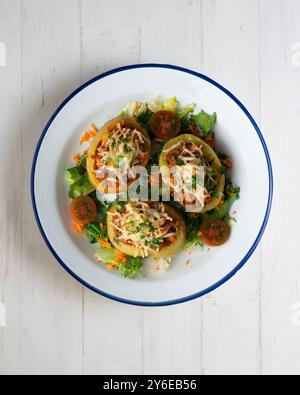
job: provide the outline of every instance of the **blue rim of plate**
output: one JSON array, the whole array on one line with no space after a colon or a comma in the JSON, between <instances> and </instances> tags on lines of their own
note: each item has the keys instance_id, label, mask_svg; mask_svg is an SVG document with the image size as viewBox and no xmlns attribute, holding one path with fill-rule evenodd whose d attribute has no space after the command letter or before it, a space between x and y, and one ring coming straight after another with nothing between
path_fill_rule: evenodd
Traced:
<instances>
[{"instance_id":1,"label":"blue rim of plate","mask_svg":"<svg viewBox=\"0 0 300 395\"><path fill-rule=\"evenodd\" d=\"M272 205L273 193L273 174L271 161L267 146L261 131L254 119L244 105L228 90L221 85L210 78L200 73L181 67L165 64L139 64L126 66L114 69L104 73L90 80L82 85L66 98L53 114L45 127L38 141L33 160L31 176L31 192L33 209L40 232L46 244L50 251L63 268L77 281L89 289L103 296L118 302L137 306L150 307L160 307L174 305L184 303L201 297L215 290L224 284L234 276L248 261L256 249L265 231L270 215ZM257 133L264 150L268 167L269 179L269 194L266 212L262 226L254 243L240 263L226 276L215 284L208 288L195 294L183 298L162 302L141 302L124 299L104 292L94 287L83 280L67 266L58 255L49 241L42 226L38 213L35 196L35 175L36 165L40 149L46 134L52 123L58 114L73 97L90 85L97 81L114 74L129 70L142 68L161 68L174 70L193 75L210 83L222 91L235 102L249 119Z\"/></svg>"}]
</instances>

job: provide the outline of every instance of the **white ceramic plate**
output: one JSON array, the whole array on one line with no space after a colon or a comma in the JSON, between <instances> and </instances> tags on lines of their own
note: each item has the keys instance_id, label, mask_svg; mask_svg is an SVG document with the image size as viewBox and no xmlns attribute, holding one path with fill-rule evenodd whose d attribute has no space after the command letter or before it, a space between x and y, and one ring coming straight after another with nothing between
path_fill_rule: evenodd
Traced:
<instances>
[{"instance_id":1,"label":"white ceramic plate","mask_svg":"<svg viewBox=\"0 0 300 395\"><path fill-rule=\"evenodd\" d=\"M244 106L229 92L211 79L192 71L168 65L151 65L147 64L120 68L104 74L83 85L64 101L54 114L45 128L39 141L33 163L32 178L32 191L33 207L40 230L48 247L61 265L74 277L84 285L98 293L118 301L137 305L160 306L184 302L201 296L217 288L233 276L248 260L259 243L267 223L271 207L273 182L271 163L265 142L257 125ZM71 165L71 157L74 152L80 152L79 137L91 121L99 127L112 118L131 100L146 102L159 95L166 97L176 96L182 105L197 103L199 107L209 112L216 111L218 115L217 140L222 150L234 157L235 167L233 178L234 182L241 187L241 199L235 204L234 209L237 213L237 223L233 228L230 240L225 246L209 251L195 252L189 257L185 252L177 256L169 272L161 274L147 273L147 277L132 281L125 280L116 273L109 272L102 265L97 263L94 255L95 251L83 237L72 234L66 183L64 175L65 169ZM189 258L190 266L184 265Z\"/></svg>"}]
</instances>

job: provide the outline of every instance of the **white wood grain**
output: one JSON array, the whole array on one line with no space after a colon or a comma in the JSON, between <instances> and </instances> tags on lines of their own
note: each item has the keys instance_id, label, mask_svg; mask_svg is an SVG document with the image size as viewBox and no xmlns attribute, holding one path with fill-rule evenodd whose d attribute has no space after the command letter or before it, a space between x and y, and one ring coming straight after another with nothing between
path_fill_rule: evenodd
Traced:
<instances>
[{"instance_id":1,"label":"white wood grain","mask_svg":"<svg viewBox=\"0 0 300 395\"><path fill-rule=\"evenodd\" d=\"M21 202L22 190L22 182L16 182L22 179L22 147L20 143L21 139L21 82L20 78L21 56L21 36L20 32L21 22L21 2L5 0L0 2L0 13L1 17L0 30L0 40L6 47L6 67L0 67L0 137L2 142L0 146L0 155L3 160L0 173L0 183L1 187L0 200L0 216L1 220L0 241L0 302L5 306L6 314L6 327L0 327L0 373L4 374L20 371L21 367L20 351L22 343L21 299L22 273L22 206ZM11 154L14 151L14 160L12 160Z\"/></svg>"},{"instance_id":2,"label":"white wood grain","mask_svg":"<svg viewBox=\"0 0 300 395\"><path fill-rule=\"evenodd\" d=\"M273 161L275 177L275 197L271 222L263 244L263 281L262 285L263 315L262 335L263 357L263 374L300 374L300 326L292 326L293 304L300 302L299 227L300 213L293 203L299 195L299 184L297 180L300 137L299 133L300 115L299 89L300 83L300 68L291 61L295 54L292 50L293 44L300 41L300 27L299 23L300 5L298 0L280 1L276 0L270 1L261 1L262 49L262 126L265 131Z\"/></svg>"},{"instance_id":3,"label":"white wood grain","mask_svg":"<svg viewBox=\"0 0 300 395\"><path fill-rule=\"evenodd\" d=\"M160 0L146 1L148 0L141 0L141 60L143 64L148 62L173 64L199 69L202 61L202 27L201 16L202 0L164 0L163 4Z\"/></svg>"},{"instance_id":4,"label":"white wood grain","mask_svg":"<svg viewBox=\"0 0 300 395\"><path fill-rule=\"evenodd\" d=\"M258 250L242 271L232 280L207 298L204 305L203 328L203 352L204 374L259 374L261 356L260 339L260 250ZM260 42L258 1L248 0L204 0L203 4L204 36L204 73L208 74L227 87L243 101L253 114L255 118L259 118L260 112Z\"/></svg>"},{"instance_id":5,"label":"white wood grain","mask_svg":"<svg viewBox=\"0 0 300 395\"><path fill-rule=\"evenodd\" d=\"M62 270L47 250L38 233L32 213L29 191L29 177L32 158L36 142L47 120L64 97L79 84L80 48L79 19L79 10L78 3L71 0L63 1L45 1L25 0L22 9L22 134L24 191L18 203L23 206L23 223L24 229L22 258L22 342L21 353L23 373L81 373L82 369L82 288Z\"/></svg>"}]
</instances>

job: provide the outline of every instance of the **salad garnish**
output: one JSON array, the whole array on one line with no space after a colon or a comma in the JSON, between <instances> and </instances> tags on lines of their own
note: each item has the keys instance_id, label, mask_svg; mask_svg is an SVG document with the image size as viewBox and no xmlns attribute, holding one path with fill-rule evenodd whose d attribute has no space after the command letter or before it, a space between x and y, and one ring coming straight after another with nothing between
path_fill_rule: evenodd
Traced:
<instances>
[{"instance_id":1,"label":"salad garnish","mask_svg":"<svg viewBox=\"0 0 300 395\"><path fill-rule=\"evenodd\" d=\"M149 103L130 102L117 117L99 129L93 123L82 135L79 142L86 149L81 153L75 153L72 158L74 165L66 170L66 177L69 184L70 212L73 223L72 228L74 232L85 236L90 243L99 247L95 258L110 271L118 272L127 279L135 279L143 275L143 268L147 259L151 259L150 267L153 271L164 272L170 268L172 259L176 254L185 251L190 255L192 250L222 246L230 239L231 229L235 222L230 213L233 205L240 196L240 189L234 185L231 179L231 173L234 168L234 161L229 155L219 152L216 148L216 135L217 113L197 112L195 103L182 108L177 99L173 97L166 100L158 98ZM184 265L189 268L190 259Z\"/></svg>"}]
</instances>

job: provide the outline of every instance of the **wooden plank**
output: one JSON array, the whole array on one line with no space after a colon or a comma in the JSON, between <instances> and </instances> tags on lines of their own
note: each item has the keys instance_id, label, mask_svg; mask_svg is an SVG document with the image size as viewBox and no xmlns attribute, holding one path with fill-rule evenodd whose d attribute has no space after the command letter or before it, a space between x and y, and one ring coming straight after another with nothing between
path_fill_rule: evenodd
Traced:
<instances>
[{"instance_id":1,"label":"wooden plank","mask_svg":"<svg viewBox=\"0 0 300 395\"><path fill-rule=\"evenodd\" d=\"M148 309L144 310L143 326L143 373L151 375L178 375L201 374L202 368L202 327L201 323L202 311L202 303L198 300L181 305L163 308Z\"/></svg>"},{"instance_id":2,"label":"wooden plank","mask_svg":"<svg viewBox=\"0 0 300 395\"><path fill-rule=\"evenodd\" d=\"M23 155L22 176L24 181L23 194L18 203L23 206L24 235L23 240L22 291L22 346L20 351L22 359L22 373L47 373L65 374L82 373L82 287L65 274L49 253L39 234L32 212L28 183L32 158L36 142L46 122L57 106L79 83L80 71L80 47L79 10L78 3L71 0L55 0L51 2L28 0L22 6L22 141Z\"/></svg>"},{"instance_id":3,"label":"wooden plank","mask_svg":"<svg viewBox=\"0 0 300 395\"><path fill-rule=\"evenodd\" d=\"M276 180L276 190L271 221L263 245L263 281L262 285L263 307L262 337L263 353L263 374L300 374L300 330L297 324L297 312L299 312L300 292L299 238L298 226L300 219L300 214L297 208L293 209L291 200L299 195L299 185L297 180L298 158L298 149L300 142L299 128L300 116L299 88L300 84L299 50L300 34L299 16L300 12L300 3L296 0L261 1L262 59L262 126L268 142L273 163Z\"/></svg>"},{"instance_id":4,"label":"wooden plank","mask_svg":"<svg viewBox=\"0 0 300 395\"><path fill-rule=\"evenodd\" d=\"M21 61L21 12L21 2L5 0L0 3L1 22L0 27L0 40L2 44L2 51L5 51L5 60L3 55L0 70L0 122L1 126L0 131L1 140L0 149L0 154L3 161L0 172L1 193L0 198L0 216L2 223L0 234L0 299L2 314L0 328L0 373L5 374L19 373L21 365L20 353L22 328L21 327L21 303L22 297L21 293L22 255L22 207L21 200L23 183L19 182L22 178L21 121L21 77L20 73Z\"/></svg>"},{"instance_id":5,"label":"wooden plank","mask_svg":"<svg viewBox=\"0 0 300 395\"><path fill-rule=\"evenodd\" d=\"M202 304L199 300L194 302L168 308L145 310L143 322L143 373L148 374L200 374L202 369L202 355L201 320ZM147 62L168 63L186 66L201 71L202 57L202 44L201 3L197 0L193 1L181 0L166 0L162 1L154 0L150 1L142 1L141 16L141 62ZM170 97L175 92L169 92Z\"/></svg>"},{"instance_id":6,"label":"wooden plank","mask_svg":"<svg viewBox=\"0 0 300 395\"><path fill-rule=\"evenodd\" d=\"M198 70L200 67L202 59L202 30L201 15L202 1L196 0L163 0L165 1L153 0L151 1L141 0L141 61L144 63L166 63L189 67Z\"/></svg>"},{"instance_id":7,"label":"wooden plank","mask_svg":"<svg viewBox=\"0 0 300 395\"><path fill-rule=\"evenodd\" d=\"M141 309L132 307L107 300L85 289L84 299L84 374L140 374L142 365L141 354ZM122 0L83 0L81 14L81 70L82 80L86 80L112 68L127 64L138 63L140 51L139 16L139 0L126 1Z\"/></svg>"},{"instance_id":8,"label":"wooden plank","mask_svg":"<svg viewBox=\"0 0 300 395\"><path fill-rule=\"evenodd\" d=\"M208 297L204 303L203 326L203 374L259 374L261 356L260 339L260 250L258 250L245 267L234 279ZM248 0L203 0L203 6L204 72L230 89L244 102L256 118L259 118L260 110L260 69L259 24L258 1Z\"/></svg>"},{"instance_id":9,"label":"wooden plank","mask_svg":"<svg viewBox=\"0 0 300 395\"><path fill-rule=\"evenodd\" d=\"M140 45L140 0L116 0L112 1L108 0L82 0L81 15L81 69L83 81L89 79L103 72L117 67L135 63L139 61Z\"/></svg>"}]
</instances>

